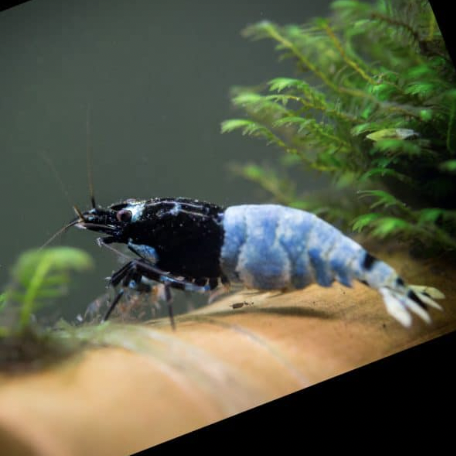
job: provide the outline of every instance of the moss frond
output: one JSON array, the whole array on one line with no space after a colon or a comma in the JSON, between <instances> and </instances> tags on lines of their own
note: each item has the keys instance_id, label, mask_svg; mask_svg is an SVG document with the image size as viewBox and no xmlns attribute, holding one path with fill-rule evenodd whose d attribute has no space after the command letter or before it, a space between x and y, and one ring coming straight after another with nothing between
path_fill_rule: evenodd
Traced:
<instances>
[{"instance_id":1,"label":"moss frond","mask_svg":"<svg viewBox=\"0 0 456 456\"><path fill-rule=\"evenodd\" d=\"M245 177L254 180L274 197L285 204L306 207L331 219L342 221L346 229L367 230L375 237L396 237L445 250L455 250L456 222L452 215L456 207L456 187L453 182L456 169L456 76L432 11L426 0L378 0L374 3L350 0L339 0L332 3L332 15L327 18L317 18L304 24L279 25L271 21L264 21L247 27L242 34L253 40L266 39L272 41L281 59L291 59L296 67L294 76L283 75L254 88L235 88L233 104L244 112L245 118L226 121L222 124L222 132L240 130L245 134L259 138L295 157L303 166L331 175L335 193L342 186L358 190L360 198L344 208L342 217L340 206L326 203L317 197L318 205L299 196L295 187L292 192L283 192L284 185L259 167L243 173Z\"/></svg>"},{"instance_id":2,"label":"moss frond","mask_svg":"<svg viewBox=\"0 0 456 456\"><path fill-rule=\"evenodd\" d=\"M0 298L0 318L8 305L15 312L15 321L2 329L3 333L15 333L22 332L30 326L33 313L53 300L66 294L70 278L70 271L82 271L92 267L92 261L90 256L81 250L69 247L54 247L38 250L31 250L23 253L11 270L12 281Z\"/></svg>"}]
</instances>

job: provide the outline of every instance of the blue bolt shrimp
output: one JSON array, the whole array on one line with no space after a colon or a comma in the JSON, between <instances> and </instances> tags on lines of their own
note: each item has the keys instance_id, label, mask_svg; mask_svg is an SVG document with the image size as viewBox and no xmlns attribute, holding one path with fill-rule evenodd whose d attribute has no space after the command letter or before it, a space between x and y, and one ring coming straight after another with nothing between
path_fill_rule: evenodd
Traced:
<instances>
[{"instance_id":1,"label":"blue bolt shrimp","mask_svg":"<svg viewBox=\"0 0 456 456\"><path fill-rule=\"evenodd\" d=\"M78 211L78 217L67 225L102 233L107 235L98 239L99 244L123 243L137 256L110 277L110 286L138 287L144 279L163 284L165 301L171 302L171 288L202 293L212 292L220 285L227 287L232 283L259 290L290 290L303 289L314 283L327 288L335 281L349 288L355 279L380 292L389 314L407 328L412 324L412 313L429 323L431 319L428 311L429 307L442 309L434 300L444 297L437 289L407 285L391 266L369 254L363 247L334 227L313 214L293 208L277 205L241 205L224 208L211 203L185 198L156 198L149 200L129 199L104 208L93 204L92 209L83 213ZM122 288L111 303L104 320L108 318L123 294ZM168 305L170 316L173 325L172 307Z\"/></svg>"}]
</instances>

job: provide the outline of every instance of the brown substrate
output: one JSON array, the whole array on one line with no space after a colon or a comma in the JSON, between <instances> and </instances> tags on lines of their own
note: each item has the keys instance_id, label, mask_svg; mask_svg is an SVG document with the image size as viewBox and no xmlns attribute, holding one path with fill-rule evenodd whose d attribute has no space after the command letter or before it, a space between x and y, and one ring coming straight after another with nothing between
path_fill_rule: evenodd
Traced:
<instances>
[{"instance_id":1,"label":"brown substrate","mask_svg":"<svg viewBox=\"0 0 456 456\"><path fill-rule=\"evenodd\" d=\"M22 375L0 375L0 448L8 444L8 454L65 455L120 455L129 454L366 364L456 329L456 301L455 268L441 261L418 261L399 251L378 252L377 256L390 262L410 283L434 286L447 295L441 303L445 312L432 311L433 324L428 325L415 318L411 329L404 328L387 315L380 294L360 284L351 289L337 285L327 290L314 285L302 291L285 294L250 294L229 296L212 305L177 319L177 329L174 333L167 322L139 325L111 325L102 333L97 334L100 343L113 344L118 347L88 350L48 369ZM232 304L249 303L241 307Z\"/></svg>"}]
</instances>

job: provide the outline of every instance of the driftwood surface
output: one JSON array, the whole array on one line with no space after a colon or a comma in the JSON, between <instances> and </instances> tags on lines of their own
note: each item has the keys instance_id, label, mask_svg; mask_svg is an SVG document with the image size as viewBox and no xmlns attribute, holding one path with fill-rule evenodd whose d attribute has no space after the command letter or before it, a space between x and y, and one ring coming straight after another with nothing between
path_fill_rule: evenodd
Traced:
<instances>
[{"instance_id":1,"label":"driftwood surface","mask_svg":"<svg viewBox=\"0 0 456 456\"><path fill-rule=\"evenodd\" d=\"M125 455L146 448L398 352L456 329L456 269L442 260L418 261L398 249L377 255L387 261L411 283L433 286L445 293L446 299L441 302L445 312L432 310L433 323L429 325L415 318L411 329L403 328L387 314L380 294L359 283L351 289L336 285L328 289L314 286L298 292L255 294L249 293L230 295L207 307L178 318L176 331L172 331L168 322L130 325L110 324L97 337L108 347L89 349L51 368L17 375L0 374L0 454L11 455ZM233 304L244 303L243 307L232 309Z\"/></svg>"}]
</instances>

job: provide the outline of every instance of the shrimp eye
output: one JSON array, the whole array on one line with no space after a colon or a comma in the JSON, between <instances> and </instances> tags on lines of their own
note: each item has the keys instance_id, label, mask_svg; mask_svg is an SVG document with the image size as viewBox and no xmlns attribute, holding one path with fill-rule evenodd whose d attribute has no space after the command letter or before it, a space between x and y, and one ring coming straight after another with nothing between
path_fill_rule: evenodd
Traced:
<instances>
[{"instance_id":1,"label":"shrimp eye","mask_svg":"<svg viewBox=\"0 0 456 456\"><path fill-rule=\"evenodd\" d=\"M123 222L128 222L130 221L132 217L132 213L131 211L126 209L122 209L116 213L116 217L118 221Z\"/></svg>"}]
</instances>

